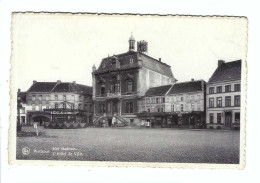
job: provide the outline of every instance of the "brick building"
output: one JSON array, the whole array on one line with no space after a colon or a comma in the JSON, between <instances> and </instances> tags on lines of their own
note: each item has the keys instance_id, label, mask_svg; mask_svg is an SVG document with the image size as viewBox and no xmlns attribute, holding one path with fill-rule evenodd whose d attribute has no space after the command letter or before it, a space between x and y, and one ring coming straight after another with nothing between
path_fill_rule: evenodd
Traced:
<instances>
[{"instance_id":1,"label":"brick building","mask_svg":"<svg viewBox=\"0 0 260 183\"><path fill-rule=\"evenodd\" d=\"M93 119L93 112L92 91L92 87L87 86L79 84L75 82L70 83L66 82L62 82L58 80L57 82L40 82L34 81L31 87L27 90L26 95L26 123L30 124L35 121L41 123L46 122L46 124L50 124L58 123L56 124L67 123L77 123L81 122L91 124Z\"/></svg>"},{"instance_id":2,"label":"brick building","mask_svg":"<svg viewBox=\"0 0 260 183\"><path fill-rule=\"evenodd\" d=\"M142 120L149 121L156 126L167 127L179 127L202 128L205 126L205 91L206 85L204 80L196 80L198 81L191 80L193 81L186 82L176 83L172 85L168 85L150 88L140 102L139 114L138 115Z\"/></svg>"},{"instance_id":3,"label":"brick building","mask_svg":"<svg viewBox=\"0 0 260 183\"><path fill-rule=\"evenodd\" d=\"M97 69L93 65L92 79L93 77L93 90L94 112L94 123L96 124L102 121L106 122L109 127L111 124L112 116L116 116L118 124L129 125L136 125L141 122L137 117L139 99L143 96L148 89L152 87L175 83L176 81L172 73L170 66L162 62L161 59L156 59L149 56L144 52L147 51L147 44L145 41L139 42L138 51L135 51L135 40L132 35L129 40L129 52L111 56L103 59Z\"/></svg>"},{"instance_id":4,"label":"brick building","mask_svg":"<svg viewBox=\"0 0 260 183\"><path fill-rule=\"evenodd\" d=\"M207 84L207 109L206 113L207 121L207 128L229 129L231 128L233 129L240 128L240 106L241 84L241 60L234 61L230 62L225 62L219 59L217 68L209 80Z\"/></svg>"}]
</instances>

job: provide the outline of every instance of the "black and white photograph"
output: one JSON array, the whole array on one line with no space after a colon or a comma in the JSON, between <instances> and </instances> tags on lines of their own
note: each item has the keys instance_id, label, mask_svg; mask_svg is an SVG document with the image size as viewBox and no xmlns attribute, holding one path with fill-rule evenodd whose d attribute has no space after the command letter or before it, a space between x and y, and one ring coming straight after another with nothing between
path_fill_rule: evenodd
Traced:
<instances>
[{"instance_id":1,"label":"black and white photograph","mask_svg":"<svg viewBox=\"0 0 260 183\"><path fill-rule=\"evenodd\" d=\"M246 61L247 47L247 17L199 16L104 14L39 13L13 12L12 17L11 37L12 41L11 72L11 109L9 143L9 163L14 164L29 164L35 162L48 165L63 164L100 166L177 167L222 168L243 169L245 164L246 83L247 71Z\"/></svg>"}]
</instances>

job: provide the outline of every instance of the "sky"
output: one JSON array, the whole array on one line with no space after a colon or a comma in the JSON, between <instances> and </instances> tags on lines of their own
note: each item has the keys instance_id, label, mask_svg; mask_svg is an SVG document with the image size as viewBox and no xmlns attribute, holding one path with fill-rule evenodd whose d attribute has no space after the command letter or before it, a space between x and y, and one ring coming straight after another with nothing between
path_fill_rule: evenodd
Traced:
<instances>
[{"instance_id":1,"label":"sky","mask_svg":"<svg viewBox=\"0 0 260 183\"><path fill-rule=\"evenodd\" d=\"M19 88L24 91L28 90L34 80L39 81L53 82L60 80L63 82L70 82L75 81L81 84L92 86L92 67L94 64L98 67L102 59L110 55L123 53L128 51L128 40L132 32L136 41L143 40L148 41L148 55L157 59L161 58L163 62L171 66L174 77L178 79L178 82L188 81L192 78L196 79L202 79L207 81L216 69L218 60L232 61L240 59L244 61L246 56L247 36L247 21L243 18L204 17L172 16L143 16L137 15L133 16L123 15L49 14L17 14L13 15L11 32L12 46L12 55L11 59L12 69L12 83L17 90Z\"/></svg>"}]
</instances>

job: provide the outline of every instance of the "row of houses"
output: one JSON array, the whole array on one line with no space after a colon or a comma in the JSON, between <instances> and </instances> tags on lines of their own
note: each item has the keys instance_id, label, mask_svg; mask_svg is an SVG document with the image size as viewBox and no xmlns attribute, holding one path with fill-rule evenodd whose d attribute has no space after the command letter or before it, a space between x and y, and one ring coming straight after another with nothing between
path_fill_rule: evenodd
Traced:
<instances>
[{"instance_id":1,"label":"row of houses","mask_svg":"<svg viewBox=\"0 0 260 183\"><path fill-rule=\"evenodd\" d=\"M111 126L113 118L119 126L139 126L148 121L151 126L166 127L198 128L231 129L239 129L240 119L241 60L229 62L219 60L218 65L208 82L192 79L186 82L179 82L174 76L169 65L163 63L161 58L157 59L147 55L147 42L143 41L137 42L137 52L135 49L135 40L132 34L129 40L129 50L125 53L109 56L103 59L98 68L94 65L92 69L92 87L76 84L76 82L69 83L55 82L34 82L27 92L18 92L18 96L24 99L20 100L24 107L18 108L21 109L19 121L27 123L39 120L56 127L66 127L60 124L81 123L92 125Z\"/></svg>"}]
</instances>

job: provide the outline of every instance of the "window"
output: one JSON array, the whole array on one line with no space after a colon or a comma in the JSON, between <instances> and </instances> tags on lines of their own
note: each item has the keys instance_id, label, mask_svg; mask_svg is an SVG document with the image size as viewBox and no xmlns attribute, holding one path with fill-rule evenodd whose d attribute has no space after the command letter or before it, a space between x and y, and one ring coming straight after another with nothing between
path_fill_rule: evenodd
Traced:
<instances>
[{"instance_id":1,"label":"window","mask_svg":"<svg viewBox=\"0 0 260 183\"><path fill-rule=\"evenodd\" d=\"M58 109L58 103L55 103L55 109Z\"/></svg>"},{"instance_id":2,"label":"window","mask_svg":"<svg viewBox=\"0 0 260 183\"><path fill-rule=\"evenodd\" d=\"M63 95L63 99L65 102L66 98L66 95Z\"/></svg>"},{"instance_id":3,"label":"window","mask_svg":"<svg viewBox=\"0 0 260 183\"><path fill-rule=\"evenodd\" d=\"M230 96L226 96L225 99L225 106L227 107L231 106L231 97Z\"/></svg>"},{"instance_id":4,"label":"window","mask_svg":"<svg viewBox=\"0 0 260 183\"><path fill-rule=\"evenodd\" d=\"M221 113L217 113L217 123L220 124L221 124Z\"/></svg>"},{"instance_id":5,"label":"window","mask_svg":"<svg viewBox=\"0 0 260 183\"><path fill-rule=\"evenodd\" d=\"M49 104L50 103L46 102L46 109L49 109Z\"/></svg>"},{"instance_id":6,"label":"window","mask_svg":"<svg viewBox=\"0 0 260 183\"><path fill-rule=\"evenodd\" d=\"M100 109L100 114L106 113L106 109L105 104L101 104L99 105Z\"/></svg>"},{"instance_id":7,"label":"window","mask_svg":"<svg viewBox=\"0 0 260 183\"><path fill-rule=\"evenodd\" d=\"M201 111L201 106L198 102L197 106L197 110L200 111Z\"/></svg>"},{"instance_id":8,"label":"window","mask_svg":"<svg viewBox=\"0 0 260 183\"><path fill-rule=\"evenodd\" d=\"M210 122L210 123L214 123L214 114L212 113L209 114Z\"/></svg>"},{"instance_id":9,"label":"window","mask_svg":"<svg viewBox=\"0 0 260 183\"><path fill-rule=\"evenodd\" d=\"M55 95L55 100L58 100L58 95Z\"/></svg>"},{"instance_id":10,"label":"window","mask_svg":"<svg viewBox=\"0 0 260 183\"><path fill-rule=\"evenodd\" d=\"M34 101L35 101L36 98L34 94L32 97L33 102Z\"/></svg>"},{"instance_id":11,"label":"window","mask_svg":"<svg viewBox=\"0 0 260 183\"><path fill-rule=\"evenodd\" d=\"M105 83L101 83L101 95L105 94Z\"/></svg>"},{"instance_id":12,"label":"window","mask_svg":"<svg viewBox=\"0 0 260 183\"><path fill-rule=\"evenodd\" d=\"M198 101L199 100L201 99L201 95L199 93L197 96Z\"/></svg>"},{"instance_id":13,"label":"window","mask_svg":"<svg viewBox=\"0 0 260 183\"><path fill-rule=\"evenodd\" d=\"M221 93L222 91L222 86L218 86L217 89L217 93Z\"/></svg>"},{"instance_id":14,"label":"window","mask_svg":"<svg viewBox=\"0 0 260 183\"><path fill-rule=\"evenodd\" d=\"M47 95L46 98L47 101L50 100L50 95Z\"/></svg>"},{"instance_id":15,"label":"window","mask_svg":"<svg viewBox=\"0 0 260 183\"><path fill-rule=\"evenodd\" d=\"M133 102L126 102L126 113L133 113Z\"/></svg>"},{"instance_id":16,"label":"window","mask_svg":"<svg viewBox=\"0 0 260 183\"><path fill-rule=\"evenodd\" d=\"M240 91L240 84L235 84L234 87L235 92L236 91Z\"/></svg>"},{"instance_id":17,"label":"window","mask_svg":"<svg viewBox=\"0 0 260 183\"><path fill-rule=\"evenodd\" d=\"M194 111L195 107L195 105L193 104L191 104L191 110Z\"/></svg>"},{"instance_id":18,"label":"window","mask_svg":"<svg viewBox=\"0 0 260 183\"><path fill-rule=\"evenodd\" d=\"M42 95L39 95L38 100L41 101L42 101Z\"/></svg>"},{"instance_id":19,"label":"window","mask_svg":"<svg viewBox=\"0 0 260 183\"><path fill-rule=\"evenodd\" d=\"M209 89L209 93L212 94L214 93L214 87L210 87Z\"/></svg>"},{"instance_id":20,"label":"window","mask_svg":"<svg viewBox=\"0 0 260 183\"><path fill-rule=\"evenodd\" d=\"M185 98L181 97L181 101L183 101L183 99Z\"/></svg>"},{"instance_id":21,"label":"window","mask_svg":"<svg viewBox=\"0 0 260 183\"><path fill-rule=\"evenodd\" d=\"M212 108L214 107L214 98L209 98L209 107Z\"/></svg>"},{"instance_id":22,"label":"window","mask_svg":"<svg viewBox=\"0 0 260 183\"><path fill-rule=\"evenodd\" d=\"M155 103L155 98L152 98L152 103Z\"/></svg>"},{"instance_id":23,"label":"window","mask_svg":"<svg viewBox=\"0 0 260 183\"><path fill-rule=\"evenodd\" d=\"M161 112L164 112L164 108L161 108Z\"/></svg>"},{"instance_id":24,"label":"window","mask_svg":"<svg viewBox=\"0 0 260 183\"><path fill-rule=\"evenodd\" d=\"M150 103L150 99L148 98L146 98L146 103Z\"/></svg>"},{"instance_id":25,"label":"window","mask_svg":"<svg viewBox=\"0 0 260 183\"><path fill-rule=\"evenodd\" d=\"M192 100L194 100L194 95L191 95L190 98Z\"/></svg>"},{"instance_id":26,"label":"window","mask_svg":"<svg viewBox=\"0 0 260 183\"><path fill-rule=\"evenodd\" d=\"M162 103L165 103L165 98L163 96L162 101Z\"/></svg>"},{"instance_id":27,"label":"window","mask_svg":"<svg viewBox=\"0 0 260 183\"><path fill-rule=\"evenodd\" d=\"M78 105L78 109L81 109L82 105L80 102Z\"/></svg>"},{"instance_id":28,"label":"window","mask_svg":"<svg viewBox=\"0 0 260 183\"><path fill-rule=\"evenodd\" d=\"M150 108L147 109L148 113L150 113Z\"/></svg>"},{"instance_id":29,"label":"window","mask_svg":"<svg viewBox=\"0 0 260 183\"><path fill-rule=\"evenodd\" d=\"M231 90L231 85L226 85L225 88L225 92L230 92Z\"/></svg>"},{"instance_id":30,"label":"window","mask_svg":"<svg viewBox=\"0 0 260 183\"><path fill-rule=\"evenodd\" d=\"M183 108L183 104L181 104L181 111L185 110Z\"/></svg>"},{"instance_id":31,"label":"window","mask_svg":"<svg viewBox=\"0 0 260 183\"><path fill-rule=\"evenodd\" d=\"M156 98L156 103L159 103L160 101L160 99L158 98Z\"/></svg>"},{"instance_id":32,"label":"window","mask_svg":"<svg viewBox=\"0 0 260 183\"><path fill-rule=\"evenodd\" d=\"M236 106L240 106L240 95L238 95L234 97L234 105Z\"/></svg>"},{"instance_id":33,"label":"window","mask_svg":"<svg viewBox=\"0 0 260 183\"><path fill-rule=\"evenodd\" d=\"M32 110L35 111L35 104L32 104Z\"/></svg>"},{"instance_id":34,"label":"window","mask_svg":"<svg viewBox=\"0 0 260 183\"><path fill-rule=\"evenodd\" d=\"M133 61L133 58L130 58L130 62L132 65Z\"/></svg>"},{"instance_id":35,"label":"window","mask_svg":"<svg viewBox=\"0 0 260 183\"><path fill-rule=\"evenodd\" d=\"M236 113L235 114L235 121L236 123L240 123L240 112Z\"/></svg>"},{"instance_id":36,"label":"window","mask_svg":"<svg viewBox=\"0 0 260 183\"><path fill-rule=\"evenodd\" d=\"M132 80L127 80L126 82L127 88L127 92L132 92L133 90L133 84Z\"/></svg>"},{"instance_id":37,"label":"window","mask_svg":"<svg viewBox=\"0 0 260 183\"><path fill-rule=\"evenodd\" d=\"M157 108L157 112L160 112L160 108Z\"/></svg>"},{"instance_id":38,"label":"window","mask_svg":"<svg viewBox=\"0 0 260 183\"><path fill-rule=\"evenodd\" d=\"M217 97L217 107L222 107L222 97Z\"/></svg>"},{"instance_id":39,"label":"window","mask_svg":"<svg viewBox=\"0 0 260 183\"><path fill-rule=\"evenodd\" d=\"M174 105L171 105L171 112L174 112Z\"/></svg>"},{"instance_id":40,"label":"window","mask_svg":"<svg viewBox=\"0 0 260 183\"><path fill-rule=\"evenodd\" d=\"M42 104L39 104L39 110L42 111Z\"/></svg>"},{"instance_id":41,"label":"window","mask_svg":"<svg viewBox=\"0 0 260 183\"><path fill-rule=\"evenodd\" d=\"M116 92L120 92L120 85L121 84L117 83L116 82L115 87Z\"/></svg>"},{"instance_id":42,"label":"window","mask_svg":"<svg viewBox=\"0 0 260 183\"><path fill-rule=\"evenodd\" d=\"M74 101L75 101L75 96L73 95L71 95L71 100Z\"/></svg>"}]
</instances>

